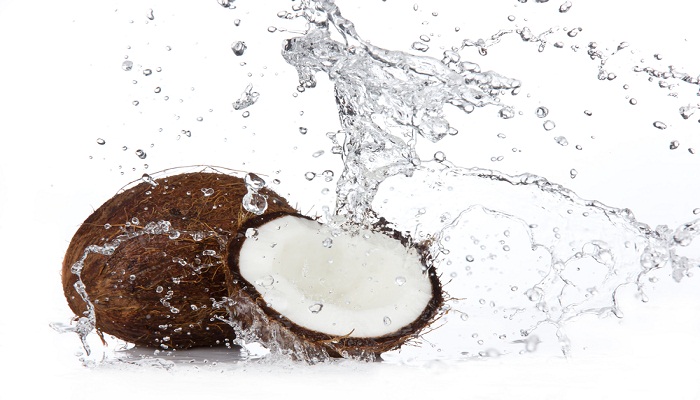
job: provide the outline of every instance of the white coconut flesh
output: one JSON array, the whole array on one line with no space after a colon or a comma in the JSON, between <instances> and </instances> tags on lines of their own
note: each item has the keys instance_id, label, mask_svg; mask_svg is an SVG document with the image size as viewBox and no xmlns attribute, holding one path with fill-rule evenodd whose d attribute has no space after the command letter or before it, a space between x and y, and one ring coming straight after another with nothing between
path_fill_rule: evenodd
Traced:
<instances>
[{"instance_id":1,"label":"white coconut flesh","mask_svg":"<svg viewBox=\"0 0 700 400\"><path fill-rule=\"evenodd\" d=\"M328 228L318 222L295 216L283 216L264 224L248 234L239 254L239 272L241 277L253 284L269 307L301 327L334 336L341 336L370 338L389 334L417 320L432 297L432 286L422 264L418 251L406 247L399 241L377 232L365 231L355 235L345 234L334 236Z\"/></svg>"}]
</instances>

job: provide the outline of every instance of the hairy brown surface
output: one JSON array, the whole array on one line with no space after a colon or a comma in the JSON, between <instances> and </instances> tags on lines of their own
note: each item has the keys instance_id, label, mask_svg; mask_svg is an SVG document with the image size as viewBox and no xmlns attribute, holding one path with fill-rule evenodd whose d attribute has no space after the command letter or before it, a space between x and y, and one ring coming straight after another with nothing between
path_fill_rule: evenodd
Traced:
<instances>
[{"instance_id":1,"label":"hairy brown surface","mask_svg":"<svg viewBox=\"0 0 700 400\"><path fill-rule=\"evenodd\" d=\"M381 226L379 231L401 242L405 245L417 248L422 256L423 265L429 266L427 273L432 287L432 297L420 316L412 323L383 336L362 338L348 337L338 337L307 329L298 325L267 305L265 301L252 283L245 280L240 273L239 258L240 250L247 237L238 235L230 241L228 252L228 269L230 276L227 280L231 301L227 305L234 321L250 336L247 340L259 341L269 348L309 361L321 360L326 357L350 357L368 360L374 358L384 352L396 349L409 340L417 337L423 329L435 321L443 302L443 291L435 270L432 266L427 250L423 246L411 244L409 239L386 226ZM241 229L257 228L272 220L291 214L287 212L267 214L248 220ZM309 218L299 214L292 213L301 218Z\"/></svg>"},{"instance_id":2,"label":"hairy brown surface","mask_svg":"<svg viewBox=\"0 0 700 400\"><path fill-rule=\"evenodd\" d=\"M217 345L234 336L232 328L217 317L227 318L226 310L212 307L213 301L221 301L228 293L225 281L226 269L225 246L228 239L253 215L242 208L242 198L247 192L243 179L222 173L194 172L157 179L157 186L144 182L119 193L106 202L84 221L71 240L63 262L62 275L63 288L71 310L81 317L88 307L73 286L78 278L70 269L90 245L103 246L126 232L140 232L148 222L169 221L173 231L183 232L178 236L165 234L144 234L122 241L111 256L94 253L87 255L81 274L89 298L94 305L97 331L140 345L176 348ZM294 212L284 199L264 188L260 193L268 197L268 213L277 211ZM207 232L204 238L197 237L193 232Z\"/></svg>"}]
</instances>

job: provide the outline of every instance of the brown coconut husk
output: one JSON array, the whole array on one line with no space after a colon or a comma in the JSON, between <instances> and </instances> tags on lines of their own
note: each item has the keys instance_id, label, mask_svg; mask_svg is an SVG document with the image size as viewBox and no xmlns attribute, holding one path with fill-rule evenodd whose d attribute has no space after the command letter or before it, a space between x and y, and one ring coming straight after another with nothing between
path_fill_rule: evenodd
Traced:
<instances>
[{"instance_id":1,"label":"brown coconut husk","mask_svg":"<svg viewBox=\"0 0 700 400\"><path fill-rule=\"evenodd\" d=\"M239 258L241 248L247 238L243 233L250 228L258 228L266 223L291 214L301 218L310 218L303 215L284 211L264 215L250 219L243 224L239 234L229 242L228 255L228 276L227 281L230 298L227 305L232 319L245 336L244 340L260 342L271 350L292 356L293 358L313 362L333 357L353 358L363 360L376 360L382 353L397 349L410 340L418 338L420 333L438 318L445 299L441 284L426 245L414 243L407 237L389 227L385 220L381 220L377 230L399 241L405 246L415 247L419 252L423 265L427 267L427 272L432 288L432 297L419 317L413 322L381 337L363 338L344 336L338 337L307 329L296 324L269 306L252 283L247 281L240 273Z\"/></svg>"},{"instance_id":2,"label":"brown coconut husk","mask_svg":"<svg viewBox=\"0 0 700 400\"><path fill-rule=\"evenodd\" d=\"M233 329L223 320L228 319L226 310L214 306L228 295L226 284L225 245L229 237L254 215L243 208L242 200L247 191L243 178L209 171L185 173L155 180L156 186L151 183L143 182L122 191L106 202L84 221L71 240L63 262L62 275L63 288L71 310L78 316L83 316L89 308L74 287L79 276L71 272L71 266L82 258L87 247L91 245L103 246L128 233L134 237L123 240L110 256L91 252L87 255L80 275L90 301L94 307L96 329L100 335L107 334L138 345L177 349L225 343L234 337ZM286 200L269 190L263 189L258 192L267 197L268 212L295 212ZM148 222L169 221L171 225L170 233L180 232L179 238L167 233L143 233ZM202 189L214 191L206 197Z\"/></svg>"}]
</instances>

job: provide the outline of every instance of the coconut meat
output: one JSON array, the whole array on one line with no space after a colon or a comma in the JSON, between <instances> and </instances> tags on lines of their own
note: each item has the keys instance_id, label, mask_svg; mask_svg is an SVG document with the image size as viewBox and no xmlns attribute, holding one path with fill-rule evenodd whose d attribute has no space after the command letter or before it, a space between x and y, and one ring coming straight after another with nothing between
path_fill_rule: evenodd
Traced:
<instances>
[{"instance_id":1,"label":"coconut meat","mask_svg":"<svg viewBox=\"0 0 700 400\"><path fill-rule=\"evenodd\" d=\"M364 231L354 235L347 233L335 234L327 227L315 221L290 215L267 222L253 231L249 231L239 253L239 270L241 277L254 286L269 307L301 327L331 335L355 337L379 337L396 331L418 319L432 297L432 286L424 270L418 251L404 246L400 241L378 232Z\"/></svg>"}]
</instances>

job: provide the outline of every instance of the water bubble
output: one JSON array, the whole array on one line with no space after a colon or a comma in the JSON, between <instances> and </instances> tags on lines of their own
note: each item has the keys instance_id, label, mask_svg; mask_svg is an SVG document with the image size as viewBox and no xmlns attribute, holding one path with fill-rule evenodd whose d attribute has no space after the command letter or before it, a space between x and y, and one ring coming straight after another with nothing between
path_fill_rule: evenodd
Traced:
<instances>
[{"instance_id":1,"label":"water bubble","mask_svg":"<svg viewBox=\"0 0 700 400\"><path fill-rule=\"evenodd\" d=\"M249 117L250 113L249 111L245 111L242 113L242 117L245 118Z\"/></svg>"},{"instance_id":2,"label":"water bubble","mask_svg":"<svg viewBox=\"0 0 700 400\"><path fill-rule=\"evenodd\" d=\"M434 154L434 160L438 162L443 162L446 160L446 156L445 155L442 151L439 151Z\"/></svg>"},{"instance_id":3,"label":"water bubble","mask_svg":"<svg viewBox=\"0 0 700 400\"><path fill-rule=\"evenodd\" d=\"M140 159L144 159L148 156L147 155L143 150L139 149L135 151L135 153Z\"/></svg>"},{"instance_id":4,"label":"water bubble","mask_svg":"<svg viewBox=\"0 0 700 400\"><path fill-rule=\"evenodd\" d=\"M327 182L331 182L332 181L334 176L334 172L331 170L326 170L321 174L324 176L324 180Z\"/></svg>"},{"instance_id":5,"label":"water bubble","mask_svg":"<svg viewBox=\"0 0 700 400\"><path fill-rule=\"evenodd\" d=\"M308 172L304 175L307 180L310 181L314 179L316 175L314 172Z\"/></svg>"},{"instance_id":6,"label":"water bubble","mask_svg":"<svg viewBox=\"0 0 700 400\"><path fill-rule=\"evenodd\" d=\"M236 41L238 42L234 42L231 46L231 48L233 52L236 56L242 56L247 48L247 45L242 41Z\"/></svg>"},{"instance_id":7,"label":"water bubble","mask_svg":"<svg viewBox=\"0 0 700 400\"><path fill-rule=\"evenodd\" d=\"M135 106L138 106L140 104L138 100L134 100L133 102L132 100L132 104Z\"/></svg>"},{"instance_id":8,"label":"water bubble","mask_svg":"<svg viewBox=\"0 0 700 400\"><path fill-rule=\"evenodd\" d=\"M655 121L653 124L654 127L658 129L663 130L667 128L667 125L664 123L660 121Z\"/></svg>"},{"instance_id":9,"label":"water bubble","mask_svg":"<svg viewBox=\"0 0 700 400\"><path fill-rule=\"evenodd\" d=\"M98 143L96 144L103 145L107 142L104 139L100 138L98 138L96 142Z\"/></svg>"},{"instance_id":10,"label":"water bubble","mask_svg":"<svg viewBox=\"0 0 700 400\"><path fill-rule=\"evenodd\" d=\"M205 197L208 197L214 194L214 189L212 188L201 188L201 191Z\"/></svg>"},{"instance_id":11,"label":"water bubble","mask_svg":"<svg viewBox=\"0 0 700 400\"><path fill-rule=\"evenodd\" d=\"M578 171L575 169L571 169L570 171L570 175L571 179L577 178L575 177L578 175Z\"/></svg>"},{"instance_id":12,"label":"water bubble","mask_svg":"<svg viewBox=\"0 0 700 400\"><path fill-rule=\"evenodd\" d=\"M549 131L555 128L556 126L556 125L553 121L549 120L548 120L543 123L543 125L544 129L548 131Z\"/></svg>"},{"instance_id":13,"label":"water bubble","mask_svg":"<svg viewBox=\"0 0 700 400\"><path fill-rule=\"evenodd\" d=\"M152 70L150 69L147 69L143 70L143 75L148 76L150 76L152 74Z\"/></svg>"},{"instance_id":14,"label":"water bubble","mask_svg":"<svg viewBox=\"0 0 700 400\"><path fill-rule=\"evenodd\" d=\"M558 144L562 146L566 146L569 144L567 139L563 136L557 136L559 137L555 137L554 139Z\"/></svg>"},{"instance_id":15,"label":"water bubble","mask_svg":"<svg viewBox=\"0 0 700 400\"><path fill-rule=\"evenodd\" d=\"M422 52L426 52L429 48L429 47L426 43L420 42L414 42L411 46L412 49L417 50Z\"/></svg>"},{"instance_id":16,"label":"water bubble","mask_svg":"<svg viewBox=\"0 0 700 400\"><path fill-rule=\"evenodd\" d=\"M539 118L543 118L547 116L549 112L548 108L541 106L542 107L538 107L536 111L536 116Z\"/></svg>"},{"instance_id":17,"label":"water bubble","mask_svg":"<svg viewBox=\"0 0 700 400\"><path fill-rule=\"evenodd\" d=\"M637 100L635 98L631 98L630 100L629 98L629 104L634 105L638 104L637 103Z\"/></svg>"},{"instance_id":18,"label":"water bubble","mask_svg":"<svg viewBox=\"0 0 700 400\"><path fill-rule=\"evenodd\" d=\"M322 243L323 247L327 248L331 248L333 244L333 240L331 238L327 238L322 241Z\"/></svg>"},{"instance_id":19,"label":"water bubble","mask_svg":"<svg viewBox=\"0 0 700 400\"><path fill-rule=\"evenodd\" d=\"M401 286L405 284L407 280L406 279L405 277L401 276L397 276L395 279L395 281L396 285Z\"/></svg>"},{"instance_id":20,"label":"water bubble","mask_svg":"<svg viewBox=\"0 0 700 400\"><path fill-rule=\"evenodd\" d=\"M559 12L561 13L565 13L569 11L572 6L572 3L569 1L564 2L559 8Z\"/></svg>"},{"instance_id":21,"label":"water bubble","mask_svg":"<svg viewBox=\"0 0 700 400\"><path fill-rule=\"evenodd\" d=\"M323 308L323 304L319 303L315 303L312 305L308 307L309 311L314 314L318 314L322 309Z\"/></svg>"},{"instance_id":22,"label":"water bubble","mask_svg":"<svg viewBox=\"0 0 700 400\"><path fill-rule=\"evenodd\" d=\"M674 150L678 148L680 144L679 141L675 140L673 140L670 144L669 148L672 150Z\"/></svg>"},{"instance_id":23,"label":"water bubble","mask_svg":"<svg viewBox=\"0 0 700 400\"><path fill-rule=\"evenodd\" d=\"M133 67L133 62L129 60L125 60L122 64L122 66L121 66L124 71L130 71Z\"/></svg>"},{"instance_id":24,"label":"water bubble","mask_svg":"<svg viewBox=\"0 0 700 400\"><path fill-rule=\"evenodd\" d=\"M388 316L385 316L383 319L383 321L384 325L389 326L387 325L391 325L392 321L391 320Z\"/></svg>"},{"instance_id":25,"label":"water bubble","mask_svg":"<svg viewBox=\"0 0 700 400\"><path fill-rule=\"evenodd\" d=\"M474 257L471 255L467 255L465 258L467 262L472 262L474 261Z\"/></svg>"},{"instance_id":26,"label":"water bubble","mask_svg":"<svg viewBox=\"0 0 700 400\"><path fill-rule=\"evenodd\" d=\"M307 134L308 130L307 128L303 127L299 127L299 132L304 135Z\"/></svg>"}]
</instances>

